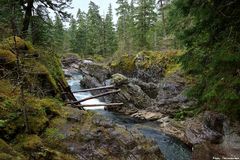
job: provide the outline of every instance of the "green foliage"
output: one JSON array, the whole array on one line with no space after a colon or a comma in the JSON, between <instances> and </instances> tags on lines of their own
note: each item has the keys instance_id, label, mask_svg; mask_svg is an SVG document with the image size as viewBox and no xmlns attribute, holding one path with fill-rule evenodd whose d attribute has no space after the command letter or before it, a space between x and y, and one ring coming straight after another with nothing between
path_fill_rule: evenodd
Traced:
<instances>
[{"instance_id":1,"label":"green foliage","mask_svg":"<svg viewBox=\"0 0 240 160\"><path fill-rule=\"evenodd\" d=\"M101 36L103 36L103 51L105 55L109 55L109 54L111 55L112 54L116 51L117 47L116 35L114 26L113 22L113 18L112 7L110 3L108 10L108 11L104 20L104 24L103 28L104 32L102 33L105 33Z\"/></svg>"},{"instance_id":2,"label":"green foliage","mask_svg":"<svg viewBox=\"0 0 240 160\"><path fill-rule=\"evenodd\" d=\"M45 132L46 139L48 140L55 141L59 141L65 138L65 136L59 132L60 131L56 128L47 128Z\"/></svg>"},{"instance_id":3,"label":"green foliage","mask_svg":"<svg viewBox=\"0 0 240 160\"><path fill-rule=\"evenodd\" d=\"M63 49L64 35L64 31L63 24L59 16L57 14L55 17L54 28L54 30L53 35L54 33L54 38L55 44L53 45L58 46L56 47L58 51L62 52L64 48Z\"/></svg>"},{"instance_id":4,"label":"green foliage","mask_svg":"<svg viewBox=\"0 0 240 160\"><path fill-rule=\"evenodd\" d=\"M154 10L155 8L155 0L139 0L138 3L138 5L136 9L136 15L135 13L136 23L137 32L138 48L139 46L141 50L144 49L148 49L149 47L149 45L147 41L147 34L150 30L153 25L154 25L157 18L157 15Z\"/></svg>"},{"instance_id":5,"label":"green foliage","mask_svg":"<svg viewBox=\"0 0 240 160\"><path fill-rule=\"evenodd\" d=\"M174 0L170 14L170 23L174 28L176 35L181 41L186 48L186 54L183 55L181 59L184 69L193 75L196 75L197 83L188 94L199 99L200 104L212 109L224 112L231 115L232 117L239 118L240 112L240 89L239 72L240 64L239 45L238 43L240 39L239 27L240 23L238 16L240 13L240 9L236 1L228 0L220 1L211 1L203 0L199 1L195 0Z\"/></svg>"}]
</instances>

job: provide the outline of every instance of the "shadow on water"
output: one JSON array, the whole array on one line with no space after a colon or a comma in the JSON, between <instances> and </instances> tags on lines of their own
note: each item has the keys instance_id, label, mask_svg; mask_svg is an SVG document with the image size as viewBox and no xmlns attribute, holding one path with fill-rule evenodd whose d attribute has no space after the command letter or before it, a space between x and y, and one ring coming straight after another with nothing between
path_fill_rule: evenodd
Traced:
<instances>
[{"instance_id":1,"label":"shadow on water","mask_svg":"<svg viewBox=\"0 0 240 160\"><path fill-rule=\"evenodd\" d=\"M140 120L135 119L130 117L129 116L103 110L104 109L97 109L93 111L103 116L107 119L111 121L116 124L122 125L130 129L137 129L147 138L149 138L155 141L158 145L165 158L168 160L190 160L191 158L191 149L179 140L175 138L165 134L156 129L158 126L153 122L148 122ZM68 80L68 83L72 90L73 91L75 91L81 89L80 84L81 79L82 81L82 76L78 73L72 73L72 78ZM91 92L83 92L85 93L80 93L74 94L77 99L87 98L85 97L91 96ZM94 103L98 103L103 104L103 102L101 102L97 99L93 99Z\"/></svg>"}]
</instances>

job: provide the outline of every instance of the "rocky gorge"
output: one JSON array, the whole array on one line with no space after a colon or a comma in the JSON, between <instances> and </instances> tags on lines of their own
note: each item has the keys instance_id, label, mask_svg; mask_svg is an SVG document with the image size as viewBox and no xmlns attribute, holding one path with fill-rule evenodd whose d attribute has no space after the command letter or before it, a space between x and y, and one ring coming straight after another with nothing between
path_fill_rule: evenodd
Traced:
<instances>
[{"instance_id":1,"label":"rocky gorge","mask_svg":"<svg viewBox=\"0 0 240 160\"><path fill-rule=\"evenodd\" d=\"M173 136L179 139L186 144L192 147L192 159L211 159L214 157L239 157L240 145L240 140L238 126L240 125L236 122L233 122L226 116L220 113L209 111L201 111L196 106L196 100L190 99L186 96L187 89L194 83L194 79L183 73L177 61L173 60L179 54L177 51L163 54L159 56L153 52L141 52L136 55L123 55L118 60L114 59L106 65L94 62L90 60L76 60L79 58L72 56L63 59L63 64L68 70L77 69L83 76L81 83L82 88L90 88L104 86L111 84L122 90L115 95L103 97L101 100L107 103L114 102L123 102L122 106L106 107L107 110L124 114L137 119L148 121L152 121L157 124L157 129L165 133ZM101 91L96 91L91 94L97 94Z\"/></svg>"}]
</instances>

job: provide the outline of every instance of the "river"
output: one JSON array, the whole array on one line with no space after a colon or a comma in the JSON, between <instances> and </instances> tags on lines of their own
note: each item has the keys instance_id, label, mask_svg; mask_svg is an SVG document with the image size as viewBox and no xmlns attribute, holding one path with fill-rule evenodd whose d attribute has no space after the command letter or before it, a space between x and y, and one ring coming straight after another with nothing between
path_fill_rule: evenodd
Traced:
<instances>
[{"instance_id":1,"label":"river","mask_svg":"<svg viewBox=\"0 0 240 160\"><path fill-rule=\"evenodd\" d=\"M158 145L165 158L168 160L190 160L191 158L191 149L179 140L175 138L165 134L156 129L158 127L156 123L152 122L140 121L132 118L128 116L115 113L104 110L104 102L102 102L98 99L92 99L87 101L86 101L82 104L103 104L103 106L93 107L83 107L87 110L92 110L92 111L102 115L106 118L117 124L123 125L129 129L137 129L147 138L149 138L155 141ZM75 72L71 73L72 77L68 80L68 83L71 88L72 91L80 90L81 89L80 84L80 82L82 78L81 74ZM79 93L74 93L74 95L78 100L91 96L91 92L83 92Z\"/></svg>"}]
</instances>

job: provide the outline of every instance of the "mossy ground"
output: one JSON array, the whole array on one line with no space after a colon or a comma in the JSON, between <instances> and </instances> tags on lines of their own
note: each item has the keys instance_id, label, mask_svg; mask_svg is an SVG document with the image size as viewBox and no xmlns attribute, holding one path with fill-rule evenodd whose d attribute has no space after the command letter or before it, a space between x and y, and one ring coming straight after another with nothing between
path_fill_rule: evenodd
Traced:
<instances>
[{"instance_id":1,"label":"mossy ground","mask_svg":"<svg viewBox=\"0 0 240 160\"><path fill-rule=\"evenodd\" d=\"M2 78L0 82L0 159L12 160L43 159L53 159L60 160L64 159L69 160L73 158L66 154L61 153L47 146L40 135L44 132L53 133L55 134L55 130L47 129L52 119L64 114L63 107L63 102L59 101L57 97L56 97L59 92L56 81L59 79L64 81L64 76L61 67L59 59L56 54L49 51L38 48L37 49L32 46L30 42L27 42L16 36L16 45L13 36L4 40L0 44L0 56L1 70L0 74ZM19 53L19 61L22 67L23 75L22 83L24 87L24 100L20 95L20 85L18 73L16 71L16 53ZM48 90L53 90L55 94L48 94ZM24 117L23 110L26 110L27 120ZM28 132L26 132L26 121L28 126ZM35 92L35 91L41 92L41 96ZM54 98L50 96L56 96Z\"/></svg>"},{"instance_id":2,"label":"mossy ground","mask_svg":"<svg viewBox=\"0 0 240 160\"><path fill-rule=\"evenodd\" d=\"M24 71L24 77L25 77L24 81L27 89L29 89L33 91L38 90L47 90L50 92L46 93L55 96L59 90L56 80L60 80L66 83L61 67L60 61L60 57L55 53L50 50L46 50L45 48L34 48L31 43L22 39L18 37L15 37L16 41L15 45L14 37L10 37L0 42L0 65L6 65L13 64L4 71L10 73L16 71L17 66L16 65L16 59L18 53L19 57L19 61ZM12 73L12 77L16 76L16 73ZM37 94L39 95L39 91Z\"/></svg>"}]
</instances>

